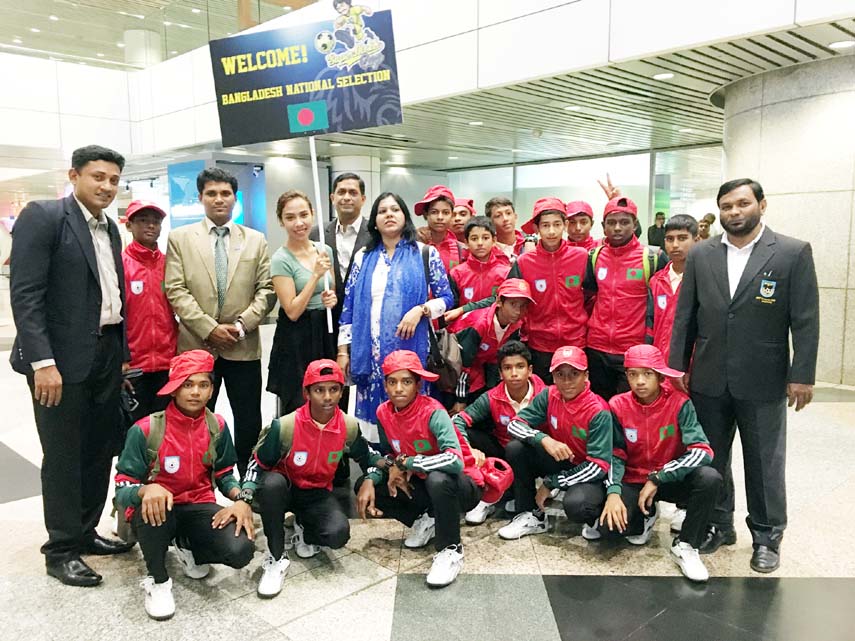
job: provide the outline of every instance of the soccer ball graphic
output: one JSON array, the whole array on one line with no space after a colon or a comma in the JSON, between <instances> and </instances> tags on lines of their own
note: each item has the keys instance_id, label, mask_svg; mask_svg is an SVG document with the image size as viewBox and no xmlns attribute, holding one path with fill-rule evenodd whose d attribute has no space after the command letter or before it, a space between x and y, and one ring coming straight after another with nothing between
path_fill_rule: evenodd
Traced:
<instances>
[{"instance_id":1,"label":"soccer ball graphic","mask_svg":"<svg viewBox=\"0 0 855 641\"><path fill-rule=\"evenodd\" d=\"M328 31L322 31L315 36L315 47L318 52L322 54L326 54L331 52L335 46L336 40L334 35Z\"/></svg>"}]
</instances>

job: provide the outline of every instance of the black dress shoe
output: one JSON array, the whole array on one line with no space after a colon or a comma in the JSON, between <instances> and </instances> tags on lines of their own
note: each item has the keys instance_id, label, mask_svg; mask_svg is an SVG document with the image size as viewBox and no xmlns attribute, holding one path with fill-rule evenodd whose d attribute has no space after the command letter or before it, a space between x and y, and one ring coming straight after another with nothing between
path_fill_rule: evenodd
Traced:
<instances>
[{"instance_id":1,"label":"black dress shoe","mask_svg":"<svg viewBox=\"0 0 855 641\"><path fill-rule=\"evenodd\" d=\"M48 575L55 577L64 584L73 586L84 587L90 587L98 585L102 580L102 576L89 567L83 560L78 557L76 557L62 561L48 563L46 567Z\"/></svg>"},{"instance_id":2,"label":"black dress shoe","mask_svg":"<svg viewBox=\"0 0 855 641\"><path fill-rule=\"evenodd\" d=\"M770 573L775 571L780 566L780 555L779 551L764 545L757 545L755 548L751 558L750 565L751 569L760 573Z\"/></svg>"},{"instance_id":3,"label":"black dress shoe","mask_svg":"<svg viewBox=\"0 0 855 641\"><path fill-rule=\"evenodd\" d=\"M722 529L716 526L710 526L707 532L706 536L699 548L699 554L710 554L715 552L723 545L734 545L736 542L736 534L734 529Z\"/></svg>"},{"instance_id":4,"label":"black dress shoe","mask_svg":"<svg viewBox=\"0 0 855 641\"><path fill-rule=\"evenodd\" d=\"M110 555L124 553L130 550L134 545L134 543L129 543L119 540L108 539L97 534L93 538L86 542L83 547L83 554L100 555Z\"/></svg>"}]
</instances>

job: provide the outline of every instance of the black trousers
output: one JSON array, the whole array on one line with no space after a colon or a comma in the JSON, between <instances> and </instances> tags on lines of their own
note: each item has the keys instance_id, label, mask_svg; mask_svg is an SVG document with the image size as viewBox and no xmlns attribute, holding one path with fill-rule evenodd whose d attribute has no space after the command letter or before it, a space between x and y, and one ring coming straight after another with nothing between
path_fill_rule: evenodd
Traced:
<instances>
[{"instance_id":1,"label":"black trousers","mask_svg":"<svg viewBox=\"0 0 855 641\"><path fill-rule=\"evenodd\" d=\"M244 476L252 450L258 439L261 429L261 389L261 360L245 361L233 361L220 357L215 360L214 377L214 393L207 407L213 411L215 407L221 384L224 380L234 419L234 443L236 451L238 468L241 478Z\"/></svg>"},{"instance_id":2,"label":"black trousers","mask_svg":"<svg viewBox=\"0 0 855 641\"><path fill-rule=\"evenodd\" d=\"M246 566L252 559L254 552L254 544L244 531L235 537L235 522L230 523L221 529L213 528L211 522L213 517L222 507L214 503L174 505L172 510L167 512L166 522L159 526L148 525L141 518L141 509L136 509L131 523L143 554L148 573L158 583L165 583L169 578L165 563L166 552L171 542L176 538L180 546L192 550L196 564L220 563L237 569Z\"/></svg>"},{"instance_id":3,"label":"black trousers","mask_svg":"<svg viewBox=\"0 0 855 641\"><path fill-rule=\"evenodd\" d=\"M84 542L93 537L105 504L109 485L113 450L120 427L119 393L121 384L122 351L121 326L106 326L97 342L93 363L88 377L81 383L63 384L61 403L57 406L46 408L33 399L34 414L43 453L41 472L43 508L48 541L40 548L48 563L58 562L80 554ZM31 399L34 389L34 377L28 376Z\"/></svg>"},{"instance_id":4,"label":"black trousers","mask_svg":"<svg viewBox=\"0 0 855 641\"><path fill-rule=\"evenodd\" d=\"M706 528L715 506L722 479L720 473L711 466L703 466L693 470L681 482L661 484L654 499L674 503L686 503L686 516L678 540L688 543L695 548L699 548L706 534ZM644 484L623 484L621 496L627 510L628 534L640 533L643 529L643 514L638 505L638 498Z\"/></svg>"},{"instance_id":5,"label":"black trousers","mask_svg":"<svg viewBox=\"0 0 855 641\"><path fill-rule=\"evenodd\" d=\"M304 529L304 539L306 543L337 549L343 547L350 538L349 521L338 501L330 491L324 488L302 489L292 485L286 477L274 471L263 472L257 498L269 551L275 559L280 559L284 551L284 516L289 510L295 514L298 522Z\"/></svg>"},{"instance_id":6,"label":"black trousers","mask_svg":"<svg viewBox=\"0 0 855 641\"><path fill-rule=\"evenodd\" d=\"M390 497L386 483L375 487L375 505L386 517L393 518L410 528L416 519L426 512L434 517L436 534L434 541L435 550L439 551L451 545L460 544L460 515L475 507L481 499L482 491L471 478L462 473L456 475L436 471L430 472L424 480L414 475L410 480L413 486L411 499L399 490L396 497ZM365 478L361 477L354 488L357 492Z\"/></svg>"},{"instance_id":7,"label":"black trousers","mask_svg":"<svg viewBox=\"0 0 855 641\"><path fill-rule=\"evenodd\" d=\"M553 474L575 466L571 461L556 461L539 446L529 445L514 438L505 448L505 458L514 470L514 488L515 508L517 513L533 511L536 509L535 497L536 493L535 484L537 478ZM563 505L569 521L591 523L595 517L599 517L605 496L605 489L602 481L574 485L565 492Z\"/></svg>"},{"instance_id":8,"label":"black trousers","mask_svg":"<svg viewBox=\"0 0 855 641\"><path fill-rule=\"evenodd\" d=\"M532 355L532 363L533 373L540 377L547 385L553 385L553 380L552 374L549 370L553 353L549 352L542 352L529 348Z\"/></svg>"},{"instance_id":9,"label":"black trousers","mask_svg":"<svg viewBox=\"0 0 855 641\"><path fill-rule=\"evenodd\" d=\"M710 523L724 529L733 529L734 487L730 464L732 443L738 426L743 453L748 515L746 521L755 545L764 545L777 549L787 524L785 471L786 451L786 397L778 401L763 402L735 399L727 389L721 397L711 397L696 393L691 394L699 418L715 455L712 466L720 472L724 480Z\"/></svg>"},{"instance_id":10,"label":"black trousers","mask_svg":"<svg viewBox=\"0 0 855 641\"><path fill-rule=\"evenodd\" d=\"M505 454L505 449L499 442L494 434L483 429L471 427L468 432L471 447L480 450L488 457L504 458Z\"/></svg>"},{"instance_id":11,"label":"black trousers","mask_svg":"<svg viewBox=\"0 0 855 641\"><path fill-rule=\"evenodd\" d=\"M134 395L139 405L132 413L132 417L135 422L155 412L165 410L172 397L168 395L159 397L157 393L168 381L168 370L154 372L144 373L133 381Z\"/></svg>"},{"instance_id":12,"label":"black trousers","mask_svg":"<svg viewBox=\"0 0 855 641\"><path fill-rule=\"evenodd\" d=\"M623 354L612 354L589 348L586 348L589 370L589 378L592 391L599 395L606 400L617 394L629 391L630 388L625 374Z\"/></svg>"}]
</instances>

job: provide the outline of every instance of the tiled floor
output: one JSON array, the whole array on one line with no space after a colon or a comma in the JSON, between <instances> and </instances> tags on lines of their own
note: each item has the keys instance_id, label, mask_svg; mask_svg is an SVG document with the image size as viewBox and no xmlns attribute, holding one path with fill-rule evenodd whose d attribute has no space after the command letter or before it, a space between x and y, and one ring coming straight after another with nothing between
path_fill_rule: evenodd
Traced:
<instances>
[{"instance_id":1,"label":"tiled floor","mask_svg":"<svg viewBox=\"0 0 855 641\"><path fill-rule=\"evenodd\" d=\"M309 562L294 558L281 596L264 602L254 595L265 543L261 533L254 562L239 572L216 565L210 576L200 582L185 578L171 560L178 614L170 621L156 624L145 616L139 584L144 569L138 548L120 558L90 557L91 564L106 577L102 586L92 589L67 588L46 576L38 549L44 538L38 472L40 451L24 380L9 369L6 353L0 352L0 471L0 603L0 639L113 641L202 639L311 640L535 640L774 640L855 639L855 558L850 540L855 524L855 473L847 447L855 422L855 390L822 388L807 411L790 414L788 478L790 523L785 537L781 569L769 578L752 573L748 567L751 548L747 528L738 520L739 542L705 559L714 578L705 587L688 584L668 556L670 507L663 504L653 540L641 549L617 542L588 543L562 518L549 533L512 542L501 541L494 532L505 522L498 518L478 527L464 527L465 567L457 582L444 590L429 590L423 580L431 561L431 550L412 551L402 547L403 526L392 521L351 522L351 539L344 550L323 552ZM733 454L737 487L743 488L739 449ZM266 394L264 416L273 416L273 399ZM265 343L269 345L273 327L264 327ZM744 517L744 497L739 495L737 508ZM341 500L351 502L349 492L342 492ZM110 530L107 517L101 530Z\"/></svg>"}]
</instances>

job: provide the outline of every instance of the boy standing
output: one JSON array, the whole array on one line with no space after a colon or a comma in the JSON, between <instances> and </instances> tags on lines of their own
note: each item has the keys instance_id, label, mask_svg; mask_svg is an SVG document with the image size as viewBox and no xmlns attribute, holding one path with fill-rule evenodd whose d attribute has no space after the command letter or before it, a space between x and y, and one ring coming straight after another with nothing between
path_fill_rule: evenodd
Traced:
<instances>
[{"instance_id":1,"label":"boy standing","mask_svg":"<svg viewBox=\"0 0 855 641\"><path fill-rule=\"evenodd\" d=\"M485 214L493 223L496 229L498 246L502 250L512 263L525 251L525 237L520 231L516 229L517 217L512 201L505 197L495 197L488 200L485 206Z\"/></svg>"},{"instance_id":2,"label":"boy standing","mask_svg":"<svg viewBox=\"0 0 855 641\"><path fill-rule=\"evenodd\" d=\"M139 404L132 416L134 421L166 408L170 400L169 396L158 396L158 391L168 381L170 361L177 351L178 323L164 292L165 256L157 246L165 213L156 203L136 200L130 203L126 211L127 227L133 239L122 253L126 299L125 319L131 356L129 367L141 369L144 373L133 382L134 394Z\"/></svg>"},{"instance_id":3,"label":"boy standing","mask_svg":"<svg viewBox=\"0 0 855 641\"><path fill-rule=\"evenodd\" d=\"M692 402L686 395L663 383L666 377L680 377L683 373L667 367L660 351L652 345L638 345L627 350L624 360L631 391L613 397L609 403L614 416L614 458L607 499L599 523L619 532L641 530L641 534L627 537L631 543L641 545L649 540L656 517L654 500L687 503L686 516L679 535L675 538L671 549L672 557L686 577L694 581L707 581L709 574L697 552L706 535L706 525L712 514L722 477L711 465L713 452L698 420ZM585 538L600 538L598 533Z\"/></svg>"},{"instance_id":4,"label":"boy standing","mask_svg":"<svg viewBox=\"0 0 855 641\"><path fill-rule=\"evenodd\" d=\"M458 241L451 228L452 219L455 202L454 195L448 187L441 185L437 185L428 189L423 199L414 205L414 213L418 216L422 216L426 218L429 236L425 238L426 243L436 248L439 253L447 273L466 260L467 254L463 244Z\"/></svg>"},{"instance_id":5,"label":"boy standing","mask_svg":"<svg viewBox=\"0 0 855 641\"><path fill-rule=\"evenodd\" d=\"M116 503L132 526L140 545L149 575L141 584L146 592L145 609L151 618L158 620L171 618L175 610L171 581L164 563L168 547L173 541L186 576L196 579L207 577L210 563L221 563L240 569L251 561L254 550L252 517L247 505L239 500L240 486L233 474L236 458L231 436L223 418L205 409L213 393L214 357L205 350L190 350L172 359L168 383L158 392L173 397L166 410L142 419L130 428L116 470ZM237 503L221 510L214 497L214 484L223 495Z\"/></svg>"},{"instance_id":6,"label":"boy standing","mask_svg":"<svg viewBox=\"0 0 855 641\"><path fill-rule=\"evenodd\" d=\"M588 251L600 245L601 241L591 238L591 230L593 226L593 211L591 205L584 201L573 201L567 203L566 207L567 225L567 234L569 244L576 247L580 247Z\"/></svg>"},{"instance_id":7,"label":"boy standing","mask_svg":"<svg viewBox=\"0 0 855 641\"><path fill-rule=\"evenodd\" d=\"M453 268L449 275L449 282L459 306L495 295L498 285L506 278L511 266L509 259L496 245L496 232L492 222L485 216L476 216L467 223L464 233L470 255L465 262Z\"/></svg>"},{"instance_id":8,"label":"boy standing","mask_svg":"<svg viewBox=\"0 0 855 641\"><path fill-rule=\"evenodd\" d=\"M451 225L451 229L458 241L465 243L466 241L465 229L467 224L475 214L474 203L472 199L461 198L457 197L454 205Z\"/></svg>"}]
</instances>

